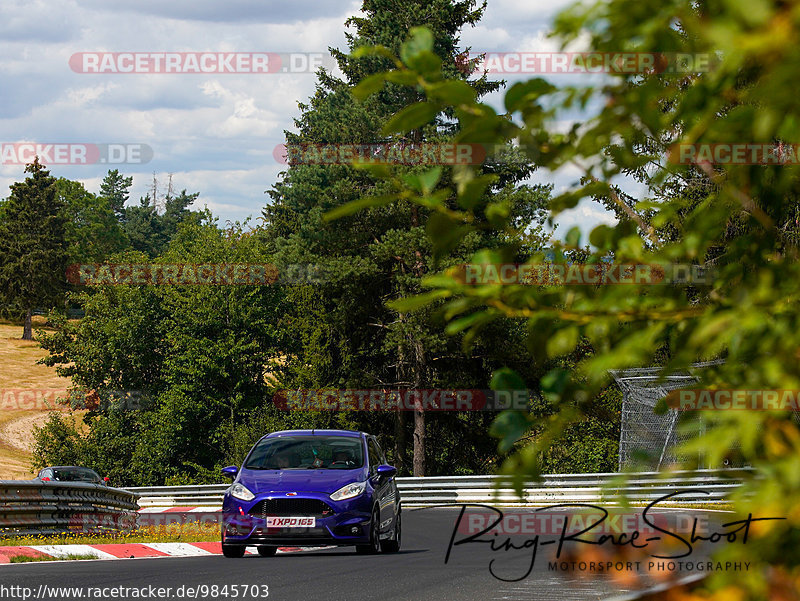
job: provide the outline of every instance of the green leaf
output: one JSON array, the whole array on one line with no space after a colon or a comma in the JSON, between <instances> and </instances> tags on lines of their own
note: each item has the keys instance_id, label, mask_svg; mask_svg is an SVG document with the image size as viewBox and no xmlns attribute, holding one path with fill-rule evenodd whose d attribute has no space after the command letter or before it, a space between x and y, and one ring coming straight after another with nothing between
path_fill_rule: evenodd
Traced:
<instances>
[{"instance_id":1,"label":"green leaf","mask_svg":"<svg viewBox=\"0 0 800 601\"><path fill-rule=\"evenodd\" d=\"M520 82L513 85L506 94L505 99L505 106L507 111L511 113L519 109L523 103L534 101L544 94L549 94L556 90L554 86L545 80L540 78L536 78L525 82Z\"/></svg>"},{"instance_id":2,"label":"green leaf","mask_svg":"<svg viewBox=\"0 0 800 601\"><path fill-rule=\"evenodd\" d=\"M409 38L401 45L400 57L403 62L408 65L410 61L417 57L422 53L433 51L434 38L432 32L426 27L414 27L409 32Z\"/></svg>"},{"instance_id":3,"label":"green leaf","mask_svg":"<svg viewBox=\"0 0 800 601\"><path fill-rule=\"evenodd\" d=\"M558 368L549 371L540 381L540 387L543 393L547 395L554 395L559 396L565 391L570 379L570 375L567 370Z\"/></svg>"},{"instance_id":4,"label":"green leaf","mask_svg":"<svg viewBox=\"0 0 800 601\"><path fill-rule=\"evenodd\" d=\"M390 309L403 313L410 313L421 309L440 299L445 298L451 295L450 291L442 290L437 290L388 302L387 305Z\"/></svg>"},{"instance_id":5,"label":"green leaf","mask_svg":"<svg viewBox=\"0 0 800 601\"><path fill-rule=\"evenodd\" d=\"M441 110L440 105L427 102L419 102L406 107L391 117L384 127L382 132L386 135L394 133L406 133L427 124L432 121Z\"/></svg>"},{"instance_id":6,"label":"green leaf","mask_svg":"<svg viewBox=\"0 0 800 601\"><path fill-rule=\"evenodd\" d=\"M418 174L411 174L407 175L403 178L405 182L417 191L427 195L432 192L440 180L442 172L442 166L437 166Z\"/></svg>"},{"instance_id":7,"label":"green leaf","mask_svg":"<svg viewBox=\"0 0 800 601\"><path fill-rule=\"evenodd\" d=\"M566 244L571 247L578 248L580 247L581 232L580 227L574 226L567 232L565 239Z\"/></svg>"},{"instance_id":8,"label":"green leaf","mask_svg":"<svg viewBox=\"0 0 800 601\"><path fill-rule=\"evenodd\" d=\"M469 330L464 335L462 341L462 348L466 356L470 354L470 349L475 339L479 333L487 324L500 318L503 315L498 311L482 311L479 315L469 326Z\"/></svg>"},{"instance_id":9,"label":"green leaf","mask_svg":"<svg viewBox=\"0 0 800 601\"><path fill-rule=\"evenodd\" d=\"M492 174L480 176L462 184L459 191L458 202L461 207L468 210L475 208L483 198L488 188L493 182L497 180L497 176Z\"/></svg>"},{"instance_id":10,"label":"green leaf","mask_svg":"<svg viewBox=\"0 0 800 601\"><path fill-rule=\"evenodd\" d=\"M490 320L491 316L484 311L477 311L470 314L452 321L448 324L445 330L448 335L455 335L466 329L479 324L484 323Z\"/></svg>"},{"instance_id":11,"label":"green leaf","mask_svg":"<svg viewBox=\"0 0 800 601\"><path fill-rule=\"evenodd\" d=\"M409 198L411 201L430 209L435 210L443 206L446 200L451 196L452 192L450 189L442 188L425 195Z\"/></svg>"},{"instance_id":12,"label":"green leaf","mask_svg":"<svg viewBox=\"0 0 800 601\"><path fill-rule=\"evenodd\" d=\"M579 332L577 326L571 326L556 331L553 335L547 342L547 355L552 358L568 354L573 351L577 344L579 339Z\"/></svg>"},{"instance_id":13,"label":"green leaf","mask_svg":"<svg viewBox=\"0 0 800 601\"><path fill-rule=\"evenodd\" d=\"M332 221L345 216L351 215L365 208L374 207L385 206L393 202L398 198L398 194L391 194L377 197L364 197L335 208L325 213L323 217L324 221Z\"/></svg>"},{"instance_id":14,"label":"green leaf","mask_svg":"<svg viewBox=\"0 0 800 601\"><path fill-rule=\"evenodd\" d=\"M430 215L426 227L426 231L432 243L434 252L434 258L438 258L455 248L461 241L466 234L475 229L471 226L465 225L459 223L442 213L437 212Z\"/></svg>"},{"instance_id":15,"label":"green leaf","mask_svg":"<svg viewBox=\"0 0 800 601\"><path fill-rule=\"evenodd\" d=\"M446 321L451 320L458 315L473 308L474 304L471 298L463 297L459 297L448 302L443 310L443 314ZM447 284L451 283L450 277L442 274L438 274L435 276L427 276L423 285L431 282L432 280L441 282Z\"/></svg>"},{"instance_id":16,"label":"green leaf","mask_svg":"<svg viewBox=\"0 0 800 601\"><path fill-rule=\"evenodd\" d=\"M419 75L413 72L402 70L394 70L396 71L391 71L385 74L385 79L387 81L401 85L414 86L419 83Z\"/></svg>"},{"instance_id":17,"label":"green leaf","mask_svg":"<svg viewBox=\"0 0 800 601\"><path fill-rule=\"evenodd\" d=\"M485 214L488 221L496 228L502 228L507 221L511 213L511 207L510 202L504 201L490 203L486 208Z\"/></svg>"},{"instance_id":18,"label":"green leaf","mask_svg":"<svg viewBox=\"0 0 800 601\"><path fill-rule=\"evenodd\" d=\"M477 96L476 90L470 85L464 81L458 80L448 80L429 85L426 90L428 98L438 101L444 104L451 105L468 104L474 102Z\"/></svg>"},{"instance_id":19,"label":"green leaf","mask_svg":"<svg viewBox=\"0 0 800 601\"><path fill-rule=\"evenodd\" d=\"M522 377L514 370L508 367L504 367L494 371L490 383L490 388L493 390L526 390L528 387Z\"/></svg>"},{"instance_id":20,"label":"green leaf","mask_svg":"<svg viewBox=\"0 0 800 601\"><path fill-rule=\"evenodd\" d=\"M657 415L664 415L668 412L670 408L667 403L665 398L663 398L658 400L653 408L653 413Z\"/></svg>"},{"instance_id":21,"label":"green leaf","mask_svg":"<svg viewBox=\"0 0 800 601\"><path fill-rule=\"evenodd\" d=\"M361 80L358 85L352 89L352 93L358 100L363 100L378 91L383 87L387 74L385 73L376 73Z\"/></svg>"},{"instance_id":22,"label":"green leaf","mask_svg":"<svg viewBox=\"0 0 800 601\"><path fill-rule=\"evenodd\" d=\"M518 411L503 411L497 418L490 428L489 432L491 436L501 439L498 445L498 450L502 453L508 452L519 439L523 437L530 427L529 417L526 414Z\"/></svg>"},{"instance_id":23,"label":"green leaf","mask_svg":"<svg viewBox=\"0 0 800 601\"><path fill-rule=\"evenodd\" d=\"M375 45L373 46L361 46L357 48L351 53L351 57L357 59L372 56L381 56L389 59L396 63L397 59L396 55L391 50L384 46L380 45Z\"/></svg>"},{"instance_id":24,"label":"green leaf","mask_svg":"<svg viewBox=\"0 0 800 601\"><path fill-rule=\"evenodd\" d=\"M613 238L614 232L613 228L603 224L593 228L590 234L589 240L591 244L600 249L604 249L610 242Z\"/></svg>"},{"instance_id":25,"label":"green leaf","mask_svg":"<svg viewBox=\"0 0 800 601\"><path fill-rule=\"evenodd\" d=\"M356 160L352 163L353 168L369 172L373 177L388 180L391 178L391 171L388 165L384 164L378 164L370 162L360 162Z\"/></svg>"},{"instance_id":26,"label":"green leaf","mask_svg":"<svg viewBox=\"0 0 800 601\"><path fill-rule=\"evenodd\" d=\"M441 57L430 51L425 51L409 60L407 64L409 68L418 73L427 76L428 78L432 78L433 74L439 72L441 68L442 62Z\"/></svg>"}]
</instances>

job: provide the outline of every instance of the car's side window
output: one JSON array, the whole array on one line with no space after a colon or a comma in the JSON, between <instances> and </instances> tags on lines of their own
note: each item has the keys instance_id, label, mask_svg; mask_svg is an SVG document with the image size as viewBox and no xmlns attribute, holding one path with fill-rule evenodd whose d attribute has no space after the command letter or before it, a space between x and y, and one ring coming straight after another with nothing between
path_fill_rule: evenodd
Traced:
<instances>
[{"instance_id":1,"label":"car's side window","mask_svg":"<svg viewBox=\"0 0 800 601\"><path fill-rule=\"evenodd\" d=\"M376 439L374 441L380 462L380 464L387 464L386 458L384 453L381 448Z\"/></svg>"},{"instance_id":2,"label":"car's side window","mask_svg":"<svg viewBox=\"0 0 800 601\"><path fill-rule=\"evenodd\" d=\"M374 439L370 438L368 441L368 454L370 466L370 472L374 473L378 465L380 465L380 454Z\"/></svg>"}]
</instances>

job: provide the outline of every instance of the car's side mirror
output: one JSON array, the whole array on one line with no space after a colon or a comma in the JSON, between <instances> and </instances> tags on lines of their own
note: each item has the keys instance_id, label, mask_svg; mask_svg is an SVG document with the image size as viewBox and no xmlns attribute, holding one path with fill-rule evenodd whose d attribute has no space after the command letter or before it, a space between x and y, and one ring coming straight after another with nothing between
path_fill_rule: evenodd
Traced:
<instances>
[{"instance_id":1,"label":"car's side mirror","mask_svg":"<svg viewBox=\"0 0 800 601\"><path fill-rule=\"evenodd\" d=\"M388 465L384 465L377 466L377 474L380 478L384 478L388 479L396 475L397 471L395 467Z\"/></svg>"},{"instance_id":2,"label":"car's side mirror","mask_svg":"<svg viewBox=\"0 0 800 601\"><path fill-rule=\"evenodd\" d=\"M237 466L227 466L222 469L221 472L225 475L232 479L234 479L238 473L239 469Z\"/></svg>"}]
</instances>

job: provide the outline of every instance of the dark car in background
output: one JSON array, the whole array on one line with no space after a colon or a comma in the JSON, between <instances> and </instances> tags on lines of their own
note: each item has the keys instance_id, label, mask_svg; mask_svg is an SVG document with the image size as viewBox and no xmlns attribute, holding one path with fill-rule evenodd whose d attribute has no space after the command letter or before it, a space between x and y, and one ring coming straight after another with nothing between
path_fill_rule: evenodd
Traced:
<instances>
[{"instance_id":1,"label":"dark car in background","mask_svg":"<svg viewBox=\"0 0 800 601\"><path fill-rule=\"evenodd\" d=\"M398 552L401 544L401 503L395 480L396 469L388 464L375 437L367 433L341 430L293 430L272 433L257 441L240 468L232 465L222 471L235 479L223 498L222 550L225 557L242 557L247 546L256 546L261 556L273 556L279 546L355 546L358 553Z\"/></svg>"},{"instance_id":2,"label":"dark car in background","mask_svg":"<svg viewBox=\"0 0 800 601\"><path fill-rule=\"evenodd\" d=\"M44 481L73 482L85 482L106 485L110 485L110 480L108 477L102 478L93 470L85 467L75 466L54 466L44 468L37 474L37 479Z\"/></svg>"}]
</instances>

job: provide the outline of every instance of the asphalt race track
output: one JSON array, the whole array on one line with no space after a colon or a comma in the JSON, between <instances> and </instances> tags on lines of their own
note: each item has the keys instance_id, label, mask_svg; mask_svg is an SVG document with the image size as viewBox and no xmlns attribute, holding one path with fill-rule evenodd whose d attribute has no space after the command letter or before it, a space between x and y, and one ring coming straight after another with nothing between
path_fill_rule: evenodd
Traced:
<instances>
[{"instance_id":1,"label":"asphalt race track","mask_svg":"<svg viewBox=\"0 0 800 601\"><path fill-rule=\"evenodd\" d=\"M494 570L501 577L511 579L523 576L531 563L531 548L492 551L489 544L472 543L453 547L449 563L444 562L459 510L433 508L420 510L404 510L402 548L401 553L371 556L358 556L352 548L339 548L283 555L265 558L255 555L235 560L220 556L144 559L75 561L0 565L0 594L5 598L23 598L17 588L17 595L9 594L14 586L29 587L29 599L81 599L80 593L69 594L39 587L79 587L84 598L91 594L88 587L146 587L140 598L148 598L147 586L171 588L162 598L310 600L314 599L359 601L454 600L597 600L625 592L626 588L606 574L580 574L549 570L548 560L553 560L558 542L540 547L530 576L516 582L505 582L492 576L488 566L494 558ZM710 527L733 518L728 514L697 511L690 514L708 522ZM682 560L697 560L708 556L714 545L698 542L691 556ZM211 586L240 585L237 596L230 587L225 595L221 588L214 596ZM511 538L519 546L533 537L527 534ZM136 598L107 591L100 598ZM540 543L559 537L542 534ZM258 585L244 594L241 585ZM467 533L456 533L456 540L467 537ZM189 596L188 587L197 588ZM684 571L685 576L698 572Z\"/></svg>"}]
</instances>

